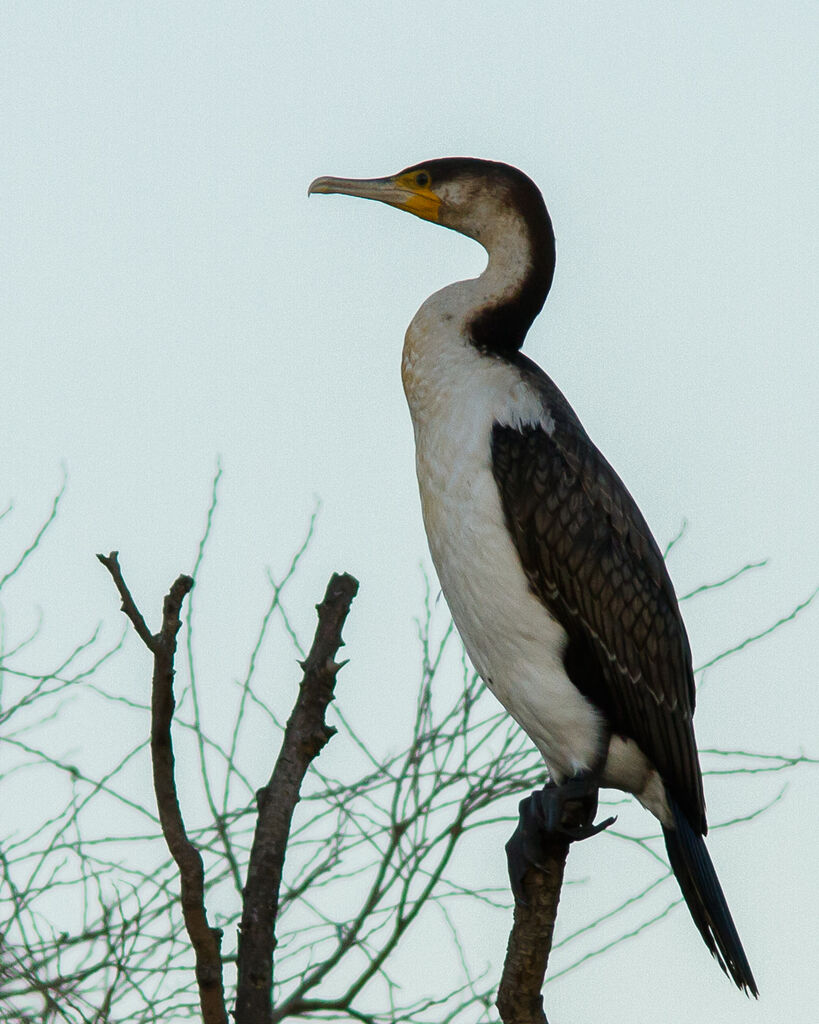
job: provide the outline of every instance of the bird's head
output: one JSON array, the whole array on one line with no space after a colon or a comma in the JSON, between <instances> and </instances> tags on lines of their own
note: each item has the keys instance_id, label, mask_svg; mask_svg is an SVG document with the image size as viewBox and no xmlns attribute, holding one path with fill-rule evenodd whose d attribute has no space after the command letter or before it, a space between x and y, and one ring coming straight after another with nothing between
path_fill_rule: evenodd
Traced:
<instances>
[{"instance_id":1,"label":"bird's head","mask_svg":"<svg viewBox=\"0 0 819 1024\"><path fill-rule=\"evenodd\" d=\"M372 179L316 178L307 193L342 194L380 201L451 229L477 240L489 253L489 264L480 279L481 295L464 328L478 347L496 351L513 351L519 349L531 323L541 309L552 282L555 265L555 242L550 218L538 187L522 172L507 164L471 158L444 158L416 164L390 177Z\"/></svg>"},{"instance_id":2,"label":"bird's head","mask_svg":"<svg viewBox=\"0 0 819 1024\"><path fill-rule=\"evenodd\" d=\"M548 215L538 187L522 172L510 165L481 159L459 157L432 160L409 167L395 175L372 179L353 179L319 176L309 187L308 194L342 194L380 201L473 238L489 248L498 229L515 214L533 225L548 224Z\"/></svg>"}]
</instances>

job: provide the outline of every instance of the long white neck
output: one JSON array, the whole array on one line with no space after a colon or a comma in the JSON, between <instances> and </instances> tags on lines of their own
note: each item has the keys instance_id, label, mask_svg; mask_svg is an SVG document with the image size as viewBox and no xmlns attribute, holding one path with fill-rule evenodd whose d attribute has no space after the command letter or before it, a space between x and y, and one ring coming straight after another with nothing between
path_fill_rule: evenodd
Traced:
<instances>
[{"instance_id":1,"label":"long white neck","mask_svg":"<svg viewBox=\"0 0 819 1024\"><path fill-rule=\"evenodd\" d=\"M531 273L533 262L532 243L525 223L515 211L509 210L502 216L495 215L489 222L491 229L476 230L469 233L483 246L488 255L487 266L478 277L453 283L433 294L424 302L416 315L427 319L432 316L449 325L446 334L456 327L461 332L466 332L471 321L482 312L514 301L521 291Z\"/></svg>"},{"instance_id":2,"label":"long white neck","mask_svg":"<svg viewBox=\"0 0 819 1024\"><path fill-rule=\"evenodd\" d=\"M412 414L423 407L447 400L447 393L472 361L486 359L476 348L470 327L482 314L496 310L514 302L524 286L532 266L531 243L524 223L510 211L507 217L494 219L492 236L477 238L488 252L488 264L478 277L453 283L431 295L418 310L406 332L402 363L402 379Z\"/></svg>"}]
</instances>

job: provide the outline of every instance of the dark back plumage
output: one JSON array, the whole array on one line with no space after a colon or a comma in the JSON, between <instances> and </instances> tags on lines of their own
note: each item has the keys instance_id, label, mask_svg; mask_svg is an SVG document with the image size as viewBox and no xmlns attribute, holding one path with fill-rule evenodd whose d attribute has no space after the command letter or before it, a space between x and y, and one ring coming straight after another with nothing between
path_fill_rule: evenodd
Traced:
<instances>
[{"instance_id":1,"label":"dark back plumage","mask_svg":"<svg viewBox=\"0 0 819 1024\"><path fill-rule=\"evenodd\" d=\"M570 640L563 659L570 679L585 696L603 711L612 730L634 740L663 777L667 787L699 833L706 832L704 800L692 721L695 693L690 648L674 591L661 554L640 511L623 483L590 439L563 395L546 374L520 354L515 362L540 391L554 428L495 426L492 437L492 465L507 523L531 587L565 629Z\"/></svg>"}]
</instances>

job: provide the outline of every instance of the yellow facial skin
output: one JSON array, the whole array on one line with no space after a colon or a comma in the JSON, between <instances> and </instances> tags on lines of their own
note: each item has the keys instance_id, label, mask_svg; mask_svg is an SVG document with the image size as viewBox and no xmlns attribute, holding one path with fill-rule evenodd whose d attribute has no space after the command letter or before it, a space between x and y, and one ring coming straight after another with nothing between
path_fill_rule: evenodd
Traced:
<instances>
[{"instance_id":1,"label":"yellow facial skin","mask_svg":"<svg viewBox=\"0 0 819 1024\"><path fill-rule=\"evenodd\" d=\"M416 171L409 174L397 176L394 180L397 186L407 191L408 197L401 207L423 219L438 222L441 202L440 198L434 191L429 183L429 175L422 171ZM424 176L427 184L419 186L418 181L419 176Z\"/></svg>"},{"instance_id":2,"label":"yellow facial skin","mask_svg":"<svg viewBox=\"0 0 819 1024\"><path fill-rule=\"evenodd\" d=\"M441 200L431 186L429 174L420 169L412 172L386 178L374 179L350 179L327 177L320 177L313 181L308 190L308 194L344 194L379 201L407 211L423 219L438 223L441 204Z\"/></svg>"}]
</instances>

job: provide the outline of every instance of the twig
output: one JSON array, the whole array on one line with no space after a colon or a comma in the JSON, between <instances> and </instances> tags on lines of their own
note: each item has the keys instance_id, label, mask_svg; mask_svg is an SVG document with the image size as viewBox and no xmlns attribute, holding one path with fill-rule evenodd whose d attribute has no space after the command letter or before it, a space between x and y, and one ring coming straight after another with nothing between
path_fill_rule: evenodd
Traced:
<instances>
[{"instance_id":1,"label":"twig","mask_svg":"<svg viewBox=\"0 0 819 1024\"><path fill-rule=\"evenodd\" d=\"M809 607L819 594L818 586L806 599L795 606L792 611L758 633L747 637L739 643L713 657L695 669L697 675L720 661L740 651L772 633L788 622L792 621L804 610Z\"/></svg>"},{"instance_id":2,"label":"twig","mask_svg":"<svg viewBox=\"0 0 819 1024\"><path fill-rule=\"evenodd\" d=\"M67 483L67 474L64 466L62 483L53 500L50 512L39 528L34 538L18 559L15 565L0 578L0 589L1 591L7 582L20 571L29 558L37 549L45 534L56 518L60 502L65 492ZM0 516L2 519L11 508L7 508Z\"/></svg>"},{"instance_id":3,"label":"twig","mask_svg":"<svg viewBox=\"0 0 819 1024\"><path fill-rule=\"evenodd\" d=\"M276 944L275 929L283 864L292 818L304 777L310 764L336 731L325 724L325 712L334 695L336 676L343 663L335 662L335 655L342 644L341 631L359 584L352 576L333 574L323 600L317 607L319 621L311 650L302 665L304 673L297 699L286 728L278 758L269 782L257 794L258 816L244 893L243 910L239 934L237 994L235 1013L236 1024L267 1024L272 1018L273 952Z\"/></svg>"},{"instance_id":4,"label":"twig","mask_svg":"<svg viewBox=\"0 0 819 1024\"><path fill-rule=\"evenodd\" d=\"M739 569L728 575L714 582L703 584L680 596L677 600L681 603L703 593L724 587L750 571L767 566L769 559L764 559L759 561L747 563Z\"/></svg>"},{"instance_id":5,"label":"twig","mask_svg":"<svg viewBox=\"0 0 819 1024\"><path fill-rule=\"evenodd\" d=\"M221 944L222 930L209 927L204 899L204 869L201 855L187 836L177 795L171 729L175 705L173 690L174 666L182 602L193 586L193 579L185 574L179 576L164 599L162 625L159 634L151 634L123 579L116 552L96 556L111 574L122 600L122 610L131 621L137 633L154 656L151 715L151 749L154 787L161 826L167 846L179 869L181 888L181 903L185 925L196 957L196 976L204 1024L227 1024L222 974Z\"/></svg>"}]
</instances>

